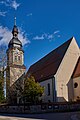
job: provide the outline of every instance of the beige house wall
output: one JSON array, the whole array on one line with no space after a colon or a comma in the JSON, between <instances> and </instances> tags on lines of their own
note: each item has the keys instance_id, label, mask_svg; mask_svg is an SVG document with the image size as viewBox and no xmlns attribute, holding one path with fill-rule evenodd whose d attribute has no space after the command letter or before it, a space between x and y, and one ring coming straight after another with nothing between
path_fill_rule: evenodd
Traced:
<instances>
[{"instance_id":1,"label":"beige house wall","mask_svg":"<svg viewBox=\"0 0 80 120\"><path fill-rule=\"evenodd\" d=\"M68 86L67 86L71 78L71 76L76 65L77 61L79 57L80 51L78 46L75 40L75 38L73 38L69 46L63 59L58 69L56 74L55 75L56 85L57 97L57 101L60 102L65 101L69 101L69 97L71 93L68 92Z\"/></svg>"}]
</instances>

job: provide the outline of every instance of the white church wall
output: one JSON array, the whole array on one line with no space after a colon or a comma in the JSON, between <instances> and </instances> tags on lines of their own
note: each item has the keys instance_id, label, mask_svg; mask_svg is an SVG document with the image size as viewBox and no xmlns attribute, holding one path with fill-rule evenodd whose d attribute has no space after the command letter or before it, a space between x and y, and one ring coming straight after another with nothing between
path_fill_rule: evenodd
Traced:
<instances>
[{"instance_id":1,"label":"white church wall","mask_svg":"<svg viewBox=\"0 0 80 120\"><path fill-rule=\"evenodd\" d=\"M73 79L71 78L67 84L68 94L68 101L74 101L74 90Z\"/></svg>"},{"instance_id":2,"label":"white church wall","mask_svg":"<svg viewBox=\"0 0 80 120\"><path fill-rule=\"evenodd\" d=\"M49 102L49 101L53 102L53 100L54 88L53 89L54 78L50 78L52 79L48 79L44 81L40 82L40 85L44 87L44 92L42 97L42 101ZM48 84L50 84L50 95L48 95Z\"/></svg>"},{"instance_id":3,"label":"white church wall","mask_svg":"<svg viewBox=\"0 0 80 120\"><path fill-rule=\"evenodd\" d=\"M79 100L80 100L80 76L78 77L77 77L73 79L74 89L74 101Z\"/></svg>"},{"instance_id":4,"label":"white church wall","mask_svg":"<svg viewBox=\"0 0 80 120\"><path fill-rule=\"evenodd\" d=\"M67 85L70 79L74 69L76 65L77 61L79 57L79 48L75 40L75 38L73 38L67 50L66 54L65 54L63 59L58 69L56 75L55 73L56 86L57 96L57 100L58 102L67 101L69 100L68 97L69 96L68 87Z\"/></svg>"}]
</instances>

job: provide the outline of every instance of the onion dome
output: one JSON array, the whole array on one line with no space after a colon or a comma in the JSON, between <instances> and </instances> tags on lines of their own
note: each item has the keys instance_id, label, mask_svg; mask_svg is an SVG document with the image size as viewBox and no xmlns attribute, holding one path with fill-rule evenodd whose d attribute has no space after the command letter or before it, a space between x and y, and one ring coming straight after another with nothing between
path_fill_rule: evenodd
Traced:
<instances>
[{"instance_id":1,"label":"onion dome","mask_svg":"<svg viewBox=\"0 0 80 120\"><path fill-rule=\"evenodd\" d=\"M14 26L12 31L13 37L10 41L8 45L9 48L14 47L20 47L18 48L22 47L22 43L21 42L18 38L18 32L19 34L18 29L16 25L16 17L14 20Z\"/></svg>"}]
</instances>

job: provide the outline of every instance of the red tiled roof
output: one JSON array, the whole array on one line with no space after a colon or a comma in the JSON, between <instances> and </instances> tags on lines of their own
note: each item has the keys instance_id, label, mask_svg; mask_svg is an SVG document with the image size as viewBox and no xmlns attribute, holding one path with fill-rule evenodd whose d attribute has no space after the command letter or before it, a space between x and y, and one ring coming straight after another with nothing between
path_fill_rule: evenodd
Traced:
<instances>
[{"instance_id":1,"label":"red tiled roof","mask_svg":"<svg viewBox=\"0 0 80 120\"><path fill-rule=\"evenodd\" d=\"M80 76L80 58L79 58L76 66L72 77L74 78Z\"/></svg>"},{"instance_id":2,"label":"red tiled roof","mask_svg":"<svg viewBox=\"0 0 80 120\"><path fill-rule=\"evenodd\" d=\"M44 79L46 79L56 74L58 68L64 56L67 49L71 42L72 38L66 42L54 50L44 57L30 67L27 73L28 74L30 74L34 76L36 80L36 81L40 81Z\"/></svg>"}]
</instances>

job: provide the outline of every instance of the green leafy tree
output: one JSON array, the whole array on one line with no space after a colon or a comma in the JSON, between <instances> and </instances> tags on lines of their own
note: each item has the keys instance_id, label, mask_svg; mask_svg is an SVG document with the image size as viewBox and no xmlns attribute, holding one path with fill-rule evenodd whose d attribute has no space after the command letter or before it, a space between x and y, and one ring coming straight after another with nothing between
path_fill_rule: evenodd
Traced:
<instances>
[{"instance_id":1,"label":"green leafy tree","mask_svg":"<svg viewBox=\"0 0 80 120\"><path fill-rule=\"evenodd\" d=\"M6 62L7 59L6 56L6 47L4 46L0 46L0 103L5 102L4 91L4 72L7 60Z\"/></svg>"},{"instance_id":2,"label":"green leafy tree","mask_svg":"<svg viewBox=\"0 0 80 120\"><path fill-rule=\"evenodd\" d=\"M28 76L25 80L24 85L24 94L23 92L24 98L25 98L27 102L33 103L33 104L38 102L40 97L41 97L44 91L44 88L40 86L40 85L37 81L36 83L34 77L30 76L29 78Z\"/></svg>"},{"instance_id":3,"label":"green leafy tree","mask_svg":"<svg viewBox=\"0 0 80 120\"><path fill-rule=\"evenodd\" d=\"M0 46L0 68L7 66L6 65L7 60L6 51L6 47L4 46Z\"/></svg>"},{"instance_id":4,"label":"green leafy tree","mask_svg":"<svg viewBox=\"0 0 80 120\"><path fill-rule=\"evenodd\" d=\"M4 76L2 71L0 71L0 103L3 103L5 101L4 92Z\"/></svg>"}]
</instances>

